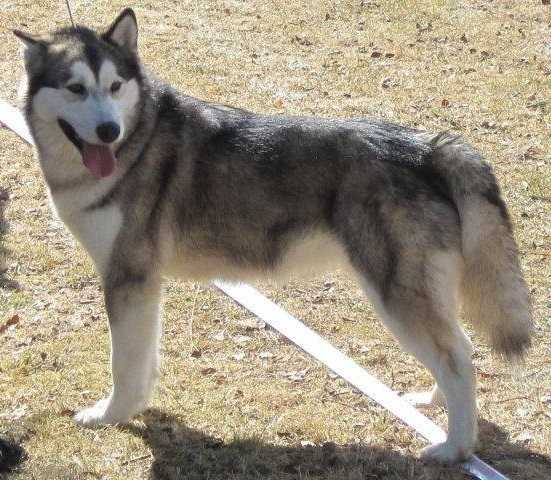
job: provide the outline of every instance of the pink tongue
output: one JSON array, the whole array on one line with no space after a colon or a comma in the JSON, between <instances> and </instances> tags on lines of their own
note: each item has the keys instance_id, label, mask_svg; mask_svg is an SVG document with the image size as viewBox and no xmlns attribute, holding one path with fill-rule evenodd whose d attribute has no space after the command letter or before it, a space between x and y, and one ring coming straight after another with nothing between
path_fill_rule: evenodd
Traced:
<instances>
[{"instance_id":1,"label":"pink tongue","mask_svg":"<svg viewBox=\"0 0 551 480\"><path fill-rule=\"evenodd\" d=\"M115 164L115 158L110 148L106 146L91 144L84 142L82 153L83 162L84 164L96 178L100 178L109 176L113 172Z\"/></svg>"}]
</instances>

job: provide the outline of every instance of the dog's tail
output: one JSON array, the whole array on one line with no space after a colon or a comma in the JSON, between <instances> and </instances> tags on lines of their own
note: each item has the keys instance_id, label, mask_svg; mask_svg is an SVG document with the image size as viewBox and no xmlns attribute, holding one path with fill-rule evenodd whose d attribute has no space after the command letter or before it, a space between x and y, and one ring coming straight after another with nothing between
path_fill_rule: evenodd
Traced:
<instances>
[{"instance_id":1,"label":"dog's tail","mask_svg":"<svg viewBox=\"0 0 551 480\"><path fill-rule=\"evenodd\" d=\"M491 168L474 148L464 142L461 137L446 133L442 133L427 139L434 150L429 160L429 167L441 177L442 185L452 198L458 210L461 224L463 257L465 262L462 290L464 312L476 329L486 336L495 351L509 359L520 358L530 345L533 325L529 294L519 265L518 252L506 206L501 197L497 182Z\"/></svg>"}]
</instances>

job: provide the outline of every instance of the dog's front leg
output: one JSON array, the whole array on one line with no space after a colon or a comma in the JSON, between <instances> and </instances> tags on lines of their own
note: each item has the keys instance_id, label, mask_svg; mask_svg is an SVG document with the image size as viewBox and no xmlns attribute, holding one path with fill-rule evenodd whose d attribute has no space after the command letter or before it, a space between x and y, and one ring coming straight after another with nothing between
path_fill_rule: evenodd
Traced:
<instances>
[{"instance_id":1,"label":"dog's front leg","mask_svg":"<svg viewBox=\"0 0 551 480\"><path fill-rule=\"evenodd\" d=\"M159 343L161 330L159 316L160 280L136 276L119 282L106 282L105 293L105 301L109 319L111 339L111 359L113 388L109 397L99 401L93 406L80 411L75 417L76 421L83 425L112 424L125 422L145 408L148 402L158 374L159 362Z\"/></svg>"}]
</instances>

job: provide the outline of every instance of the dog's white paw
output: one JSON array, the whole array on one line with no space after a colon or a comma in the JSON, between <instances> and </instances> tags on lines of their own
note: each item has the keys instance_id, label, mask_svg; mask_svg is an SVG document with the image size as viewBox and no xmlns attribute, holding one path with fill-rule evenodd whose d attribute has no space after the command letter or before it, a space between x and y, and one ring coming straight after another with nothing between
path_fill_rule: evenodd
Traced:
<instances>
[{"instance_id":1,"label":"dog's white paw","mask_svg":"<svg viewBox=\"0 0 551 480\"><path fill-rule=\"evenodd\" d=\"M74 416L74 420L79 424L85 426L90 427L103 424L110 424L121 423L128 419L118 419L109 413L110 398L101 400L91 407L81 410Z\"/></svg>"},{"instance_id":2,"label":"dog's white paw","mask_svg":"<svg viewBox=\"0 0 551 480\"><path fill-rule=\"evenodd\" d=\"M420 456L422 460L444 464L451 464L466 460L472 453L472 448L460 447L447 441L442 443L437 444L424 448L421 452Z\"/></svg>"}]
</instances>

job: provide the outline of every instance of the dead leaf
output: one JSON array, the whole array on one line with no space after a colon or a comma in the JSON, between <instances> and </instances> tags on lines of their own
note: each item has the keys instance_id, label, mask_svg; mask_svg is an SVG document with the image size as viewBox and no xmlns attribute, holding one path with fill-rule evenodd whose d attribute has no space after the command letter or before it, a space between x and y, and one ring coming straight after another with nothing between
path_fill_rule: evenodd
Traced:
<instances>
[{"instance_id":1,"label":"dead leaf","mask_svg":"<svg viewBox=\"0 0 551 480\"><path fill-rule=\"evenodd\" d=\"M528 416L530 414L530 410L527 410L529 409L523 407L519 407L518 409L517 407L515 414L519 417L523 418ZM514 400L518 399L516 398L512 399Z\"/></svg>"},{"instance_id":2,"label":"dead leaf","mask_svg":"<svg viewBox=\"0 0 551 480\"><path fill-rule=\"evenodd\" d=\"M232 355L232 358L237 361L242 361L245 357L245 353L243 352L236 352L236 353Z\"/></svg>"},{"instance_id":3,"label":"dead leaf","mask_svg":"<svg viewBox=\"0 0 551 480\"><path fill-rule=\"evenodd\" d=\"M486 121L486 120L481 123L481 125L482 127L488 129L494 129L497 127L496 123L491 121Z\"/></svg>"},{"instance_id":4,"label":"dead leaf","mask_svg":"<svg viewBox=\"0 0 551 480\"><path fill-rule=\"evenodd\" d=\"M524 443L528 443L533 440L533 435L528 431L524 431L515 436L514 439L517 442Z\"/></svg>"},{"instance_id":5,"label":"dead leaf","mask_svg":"<svg viewBox=\"0 0 551 480\"><path fill-rule=\"evenodd\" d=\"M198 358L201 357L202 353L203 352L199 349L195 349L191 351L190 356L194 358Z\"/></svg>"},{"instance_id":6,"label":"dead leaf","mask_svg":"<svg viewBox=\"0 0 551 480\"><path fill-rule=\"evenodd\" d=\"M315 295L312 300L313 303L322 303L323 301L323 296L319 294L317 295Z\"/></svg>"},{"instance_id":7,"label":"dead leaf","mask_svg":"<svg viewBox=\"0 0 551 480\"><path fill-rule=\"evenodd\" d=\"M225 337L224 331L220 331L212 336L213 339L219 341L223 341Z\"/></svg>"},{"instance_id":8,"label":"dead leaf","mask_svg":"<svg viewBox=\"0 0 551 480\"><path fill-rule=\"evenodd\" d=\"M3 333L11 326L18 324L20 320L19 314L15 314L7 320L5 324L1 325L0 326L0 334Z\"/></svg>"},{"instance_id":9,"label":"dead leaf","mask_svg":"<svg viewBox=\"0 0 551 480\"><path fill-rule=\"evenodd\" d=\"M204 375L210 375L216 372L217 371L216 368L212 367L206 367L204 368L203 368L199 371Z\"/></svg>"},{"instance_id":10,"label":"dead leaf","mask_svg":"<svg viewBox=\"0 0 551 480\"><path fill-rule=\"evenodd\" d=\"M521 156L522 159L533 160L538 159L544 154L543 150L535 146L530 146Z\"/></svg>"},{"instance_id":11,"label":"dead leaf","mask_svg":"<svg viewBox=\"0 0 551 480\"><path fill-rule=\"evenodd\" d=\"M548 104L548 101L544 100L541 100L537 101L533 101L527 104L527 108L528 108L532 110L540 110L543 112L545 111Z\"/></svg>"},{"instance_id":12,"label":"dead leaf","mask_svg":"<svg viewBox=\"0 0 551 480\"><path fill-rule=\"evenodd\" d=\"M232 337L232 339L235 343L245 343L250 341L253 339L249 336L243 335L239 335Z\"/></svg>"},{"instance_id":13,"label":"dead leaf","mask_svg":"<svg viewBox=\"0 0 551 480\"><path fill-rule=\"evenodd\" d=\"M301 45L306 46L311 46L313 43L308 38L297 35L295 35L294 39L293 37L293 42L295 42Z\"/></svg>"},{"instance_id":14,"label":"dead leaf","mask_svg":"<svg viewBox=\"0 0 551 480\"><path fill-rule=\"evenodd\" d=\"M430 21L425 25L423 25L419 23L416 23L416 27L419 32L423 32L432 30L433 27L431 22Z\"/></svg>"},{"instance_id":15,"label":"dead leaf","mask_svg":"<svg viewBox=\"0 0 551 480\"><path fill-rule=\"evenodd\" d=\"M249 318L241 321L239 323L240 326L244 327L246 331L251 331L265 329L266 327L266 323L258 319L253 318Z\"/></svg>"},{"instance_id":16,"label":"dead leaf","mask_svg":"<svg viewBox=\"0 0 551 480\"><path fill-rule=\"evenodd\" d=\"M349 388L348 388L344 387L346 388L341 388L333 390L330 390L329 393L334 396L337 396L347 394L352 392L353 391Z\"/></svg>"},{"instance_id":17,"label":"dead leaf","mask_svg":"<svg viewBox=\"0 0 551 480\"><path fill-rule=\"evenodd\" d=\"M5 418L11 420L17 420L23 417L27 414L28 406L29 405L23 404L18 407L14 409L11 413L0 413L0 418Z\"/></svg>"},{"instance_id":18,"label":"dead leaf","mask_svg":"<svg viewBox=\"0 0 551 480\"><path fill-rule=\"evenodd\" d=\"M305 376L307 373L309 369L305 367L305 369L297 371L286 372L285 375L288 379L295 382L299 382L303 381Z\"/></svg>"},{"instance_id":19,"label":"dead leaf","mask_svg":"<svg viewBox=\"0 0 551 480\"><path fill-rule=\"evenodd\" d=\"M382 52L378 51L374 51L371 53L371 57L374 58L378 58L382 56Z\"/></svg>"},{"instance_id":20,"label":"dead leaf","mask_svg":"<svg viewBox=\"0 0 551 480\"><path fill-rule=\"evenodd\" d=\"M394 87L398 85L398 82L393 79L389 77L383 80L381 84L382 88L386 89L392 87Z\"/></svg>"}]
</instances>

